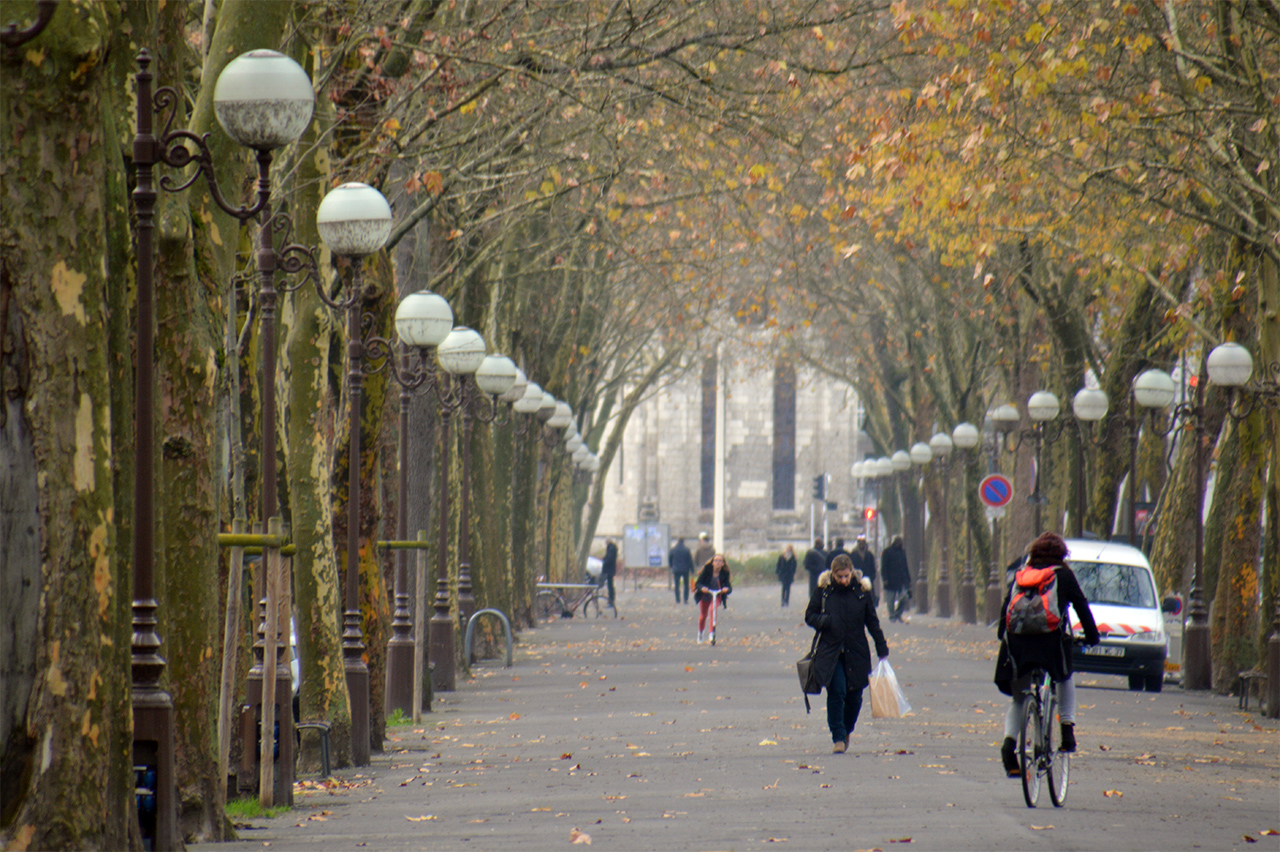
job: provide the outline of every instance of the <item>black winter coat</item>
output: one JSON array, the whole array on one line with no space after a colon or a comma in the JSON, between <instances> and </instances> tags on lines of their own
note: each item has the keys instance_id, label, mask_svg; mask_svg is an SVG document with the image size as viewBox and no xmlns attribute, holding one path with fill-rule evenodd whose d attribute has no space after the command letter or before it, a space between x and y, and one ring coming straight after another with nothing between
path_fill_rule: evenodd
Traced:
<instances>
[{"instance_id":1,"label":"black winter coat","mask_svg":"<svg viewBox=\"0 0 1280 852\"><path fill-rule=\"evenodd\" d=\"M1025 674L1037 666L1043 668L1055 682L1060 682L1072 675L1071 640L1070 621L1067 616L1068 605L1075 611L1084 633L1084 643L1090 645L1097 644L1100 636L1086 598L1073 571L1065 565L1058 565L1055 571L1061 623L1060 630L1054 633L1030 636L1005 634L1005 617L1013 588L1011 584L1007 588L997 622L997 637L1003 641L998 655L994 681L1002 693L1011 694L1014 673ZM1049 567L1034 563L1031 567Z\"/></svg>"},{"instance_id":2,"label":"black winter coat","mask_svg":"<svg viewBox=\"0 0 1280 852\"><path fill-rule=\"evenodd\" d=\"M784 583L791 583L794 579L797 567L797 563L794 556L788 558L780 555L778 558L775 569L776 576Z\"/></svg>"},{"instance_id":3,"label":"black winter coat","mask_svg":"<svg viewBox=\"0 0 1280 852\"><path fill-rule=\"evenodd\" d=\"M861 552L856 546L851 552L850 557L855 569L874 584L877 577L877 570L876 561L874 555L870 549Z\"/></svg>"},{"instance_id":4,"label":"black winter coat","mask_svg":"<svg viewBox=\"0 0 1280 852\"><path fill-rule=\"evenodd\" d=\"M606 547L605 553L602 560L602 565L601 576L605 578L615 577L616 573L618 548L615 543L609 542Z\"/></svg>"},{"instance_id":5,"label":"black winter coat","mask_svg":"<svg viewBox=\"0 0 1280 852\"><path fill-rule=\"evenodd\" d=\"M804 559L804 567L807 572L815 576L822 573L826 567L825 554L821 551L811 547L805 554Z\"/></svg>"},{"instance_id":6,"label":"black winter coat","mask_svg":"<svg viewBox=\"0 0 1280 852\"><path fill-rule=\"evenodd\" d=\"M826 573L806 609L804 622L817 631L819 638L812 665L822 686L829 686L840 656L843 652L847 687L850 692L863 689L868 685L871 664L867 633L872 635L878 657L888 657L889 650L877 617L870 592L863 590L856 579L847 587L835 583Z\"/></svg>"},{"instance_id":7,"label":"black winter coat","mask_svg":"<svg viewBox=\"0 0 1280 852\"><path fill-rule=\"evenodd\" d=\"M721 605L727 607L727 599L732 591L730 569L726 566L717 573L709 560L703 567L695 581L695 589L694 600L699 603L710 595L700 589L725 589L725 593L719 596Z\"/></svg>"},{"instance_id":8,"label":"black winter coat","mask_svg":"<svg viewBox=\"0 0 1280 852\"><path fill-rule=\"evenodd\" d=\"M881 558L881 578L885 590L903 591L911 589L911 577L904 547L899 542L885 549Z\"/></svg>"},{"instance_id":9,"label":"black winter coat","mask_svg":"<svg viewBox=\"0 0 1280 852\"><path fill-rule=\"evenodd\" d=\"M694 566L693 557L688 547L679 543L669 551L669 562L671 570L675 573L680 574L687 574L692 573Z\"/></svg>"}]
</instances>

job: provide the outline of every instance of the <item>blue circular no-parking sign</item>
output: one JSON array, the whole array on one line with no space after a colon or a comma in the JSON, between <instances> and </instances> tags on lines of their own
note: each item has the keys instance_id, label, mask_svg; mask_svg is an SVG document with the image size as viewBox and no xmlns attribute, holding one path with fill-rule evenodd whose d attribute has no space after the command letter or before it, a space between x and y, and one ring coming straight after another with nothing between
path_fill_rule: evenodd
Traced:
<instances>
[{"instance_id":1,"label":"blue circular no-parking sign","mask_svg":"<svg viewBox=\"0 0 1280 852\"><path fill-rule=\"evenodd\" d=\"M979 484L979 495L981 500L987 507L996 508L1005 507L1013 498L1013 485L1007 477L999 474L991 474L984 478Z\"/></svg>"}]
</instances>

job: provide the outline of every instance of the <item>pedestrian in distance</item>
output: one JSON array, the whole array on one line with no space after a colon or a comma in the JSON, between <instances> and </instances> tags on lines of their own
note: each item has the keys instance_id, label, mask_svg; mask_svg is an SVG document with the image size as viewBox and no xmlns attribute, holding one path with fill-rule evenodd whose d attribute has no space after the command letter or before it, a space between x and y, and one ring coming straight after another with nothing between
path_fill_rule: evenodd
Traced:
<instances>
[{"instance_id":1,"label":"pedestrian in distance","mask_svg":"<svg viewBox=\"0 0 1280 852\"><path fill-rule=\"evenodd\" d=\"M775 573L781 585L781 607L789 607L790 591L797 569L797 562L792 544L787 543L778 558L775 568Z\"/></svg>"},{"instance_id":2,"label":"pedestrian in distance","mask_svg":"<svg viewBox=\"0 0 1280 852\"><path fill-rule=\"evenodd\" d=\"M859 534L856 539L854 548L850 555L852 563L857 571L872 584L872 593L873 605L878 606L878 596L875 590L875 585L878 578L876 560L874 554L868 547L865 535Z\"/></svg>"},{"instance_id":3,"label":"pedestrian in distance","mask_svg":"<svg viewBox=\"0 0 1280 852\"><path fill-rule=\"evenodd\" d=\"M700 569L710 561L714 556L716 552L715 547L709 539L707 532L701 532L699 535L699 541L693 556L693 563L696 569Z\"/></svg>"},{"instance_id":4,"label":"pedestrian in distance","mask_svg":"<svg viewBox=\"0 0 1280 852\"><path fill-rule=\"evenodd\" d=\"M1066 564L1068 552L1065 542L1056 533L1044 532L1027 547L1025 567L1015 574L1015 585L1010 585L1004 599L997 625L997 636L1002 642L997 659L995 682L1000 691L1012 698L1006 717L1001 753L1004 769L1009 777L1020 777L1016 748L1017 731L1025 695L1018 687L1014 677L1028 673L1037 667L1042 668L1057 686L1059 699L1058 714L1061 726L1061 751L1074 752L1077 747L1074 729L1077 704L1075 686L1072 678L1071 623L1066 614L1069 605L1082 628L1086 645L1096 645L1101 637L1085 596L1074 573ZM1054 589L1042 595L1042 607L1048 608L1056 596L1058 625L1047 632L1026 632L1007 624L1015 588L1026 589L1034 582L1049 583L1041 569L1051 569ZM1041 590L1049 589L1049 585L1040 585Z\"/></svg>"},{"instance_id":5,"label":"pedestrian in distance","mask_svg":"<svg viewBox=\"0 0 1280 852\"><path fill-rule=\"evenodd\" d=\"M819 682L827 689L827 720L833 743L833 754L846 753L863 701L863 692L868 685L871 668L867 634L871 635L879 660L887 658L889 651L871 597L871 583L855 570L849 555L836 556L831 570L822 572L817 591L811 598L805 611L805 623L817 631L818 639L812 663Z\"/></svg>"},{"instance_id":6,"label":"pedestrian in distance","mask_svg":"<svg viewBox=\"0 0 1280 852\"><path fill-rule=\"evenodd\" d=\"M806 551L803 564L805 569L809 576L809 594L811 598L818 587L819 576L826 570L826 561L823 546L823 539L819 537L815 539L813 547Z\"/></svg>"},{"instance_id":7,"label":"pedestrian in distance","mask_svg":"<svg viewBox=\"0 0 1280 852\"><path fill-rule=\"evenodd\" d=\"M693 557L683 538L679 538L676 544L669 553L668 557L674 583L675 602L687 604L689 599L690 579L694 566Z\"/></svg>"},{"instance_id":8,"label":"pedestrian in distance","mask_svg":"<svg viewBox=\"0 0 1280 852\"><path fill-rule=\"evenodd\" d=\"M890 621L904 623L908 620L905 611L912 596L912 581L902 536L895 535L890 544L882 554L881 567L882 577L886 598L886 604Z\"/></svg>"},{"instance_id":9,"label":"pedestrian in distance","mask_svg":"<svg viewBox=\"0 0 1280 852\"><path fill-rule=\"evenodd\" d=\"M727 606L727 598L732 590L730 570L723 555L717 553L704 564L694 584L694 597L699 609L697 642L701 643L706 637L706 628L712 605ZM722 589L723 593L717 595L712 593Z\"/></svg>"},{"instance_id":10,"label":"pedestrian in distance","mask_svg":"<svg viewBox=\"0 0 1280 852\"><path fill-rule=\"evenodd\" d=\"M600 579L600 584L607 587L607 604L616 611L615 596L615 584L614 580L618 565L618 549L616 543L609 537L606 541L605 553L602 559Z\"/></svg>"},{"instance_id":11,"label":"pedestrian in distance","mask_svg":"<svg viewBox=\"0 0 1280 852\"><path fill-rule=\"evenodd\" d=\"M832 547L825 555L825 569L829 571L834 561L839 555L846 554L844 547L844 539L841 537L837 537Z\"/></svg>"}]
</instances>

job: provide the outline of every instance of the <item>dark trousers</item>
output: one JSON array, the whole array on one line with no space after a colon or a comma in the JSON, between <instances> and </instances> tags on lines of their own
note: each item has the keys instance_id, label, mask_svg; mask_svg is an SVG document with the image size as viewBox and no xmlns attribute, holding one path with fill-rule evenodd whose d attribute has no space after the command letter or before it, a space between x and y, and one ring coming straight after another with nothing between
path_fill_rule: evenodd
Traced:
<instances>
[{"instance_id":1,"label":"dark trousers","mask_svg":"<svg viewBox=\"0 0 1280 852\"><path fill-rule=\"evenodd\" d=\"M688 603L690 587L690 576L689 572L680 571L673 572L674 582L675 599L676 603ZM683 590L683 599L682 596L682 588Z\"/></svg>"},{"instance_id":2,"label":"dark trousers","mask_svg":"<svg viewBox=\"0 0 1280 852\"><path fill-rule=\"evenodd\" d=\"M790 592L792 581L785 579L781 581L781 606L789 606Z\"/></svg>"},{"instance_id":3,"label":"dark trousers","mask_svg":"<svg viewBox=\"0 0 1280 852\"><path fill-rule=\"evenodd\" d=\"M602 574L600 578L599 585L607 588L607 602L610 607L615 607L615 592L614 575L611 574L606 576Z\"/></svg>"},{"instance_id":4,"label":"dark trousers","mask_svg":"<svg viewBox=\"0 0 1280 852\"><path fill-rule=\"evenodd\" d=\"M843 654L837 661L835 671L830 682L827 686L827 716L833 742L839 742L850 737L855 727L863 701L863 691L860 689L848 690Z\"/></svg>"}]
</instances>

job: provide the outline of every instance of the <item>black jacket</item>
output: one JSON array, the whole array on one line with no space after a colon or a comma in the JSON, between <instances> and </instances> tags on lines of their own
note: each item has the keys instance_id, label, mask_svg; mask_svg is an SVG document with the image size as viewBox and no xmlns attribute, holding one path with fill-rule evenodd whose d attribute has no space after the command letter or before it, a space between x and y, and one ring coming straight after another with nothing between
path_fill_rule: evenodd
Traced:
<instances>
[{"instance_id":1,"label":"black jacket","mask_svg":"<svg viewBox=\"0 0 1280 852\"><path fill-rule=\"evenodd\" d=\"M784 583L791 583L794 579L797 567L795 556L787 557L780 555L778 558L775 569L776 576Z\"/></svg>"},{"instance_id":2,"label":"black jacket","mask_svg":"<svg viewBox=\"0 0 1280 852\"><path fill-rule=\"evenodd\" d=\"M727 606L727 599L732 590L730 579L730 571L727 566L721 569L717 575L713 568L713 564L709 561L704 565L695 582L695 602L700 602L705 598L709 597L708 593L701 591L701 589L726 589L725 593L720 596L721 603Z\"/></svg>"},{"instance_id":3,"label":"black jacket","mask_svg":"<svg viewBox=\"0 0 1280 852\"><path fill-rule=\"evenodd\" d=\"M878 658L888 656L889 650L879 623L869 590L865 590L856 580L846 587L834 582L825 572L819 581L819 587L811 598L805 613L805 623L819 632L813 663L819 681L824 687L830 684L837 662L843 653L847 687L848 691L860 690L868 686L871 663L867 632L873 638Z\"/></svg>"},{"instance_id":4,"label":"black jacket","mask_svg":"<svg viewBox=\"0 0 1280 852\"><path fill-rule=\"evenodd\" d=\"M1011 597L1012 585L1007 588L997 622L997 637L1002 640L994 680L1001 692L1010 694L1015 673L1025 674L1037 665L1047 671L1054 682L1061 682L1072 674L1070 620L1067 616L1068 605L1075 611L1084 633L1084 643L1090 645L1097 644L1100 636L1086 598L1073 571L1067 565L1058 565L1055 571L1061 622L1060 631L1042 635L1026 636L1005 634L1005 617ZM1049 567L1042 564L1031 567Z\"/></svg>"},{"instance_id":5,"label":"black jacket","mask_svg":"<svg viewBox=\"0 0 1280 852\"><path fill-rule=\"evenodd\" d=\"M672 549L669 554L669 562L671 570L675 573L692 573L694 567L692 555L688 547L678 542Z\"/></svg>"},{"instance_id":6,"label":"black jacket","mask_svg":"<svg viewBox=\"0 0 1280 852\"><path fill-rule=\"evenodd\" d=\"M807 572L815 576L820 574L826 569L826 562L824 553L816 548L811 548L805 553L804 560L804 567Z\"/></svg>"},{"instance_id":7,"label":"black jacket","mask_svg":"<svg viewBox=\"0 0 1280 852\"><path fill-rule=\"evenodd\" d=\"M861 572L863 576L874 583L877 577L877 570L876 561L873 553L869 548L865 551L861 551L855 546L850 555L854 568Z\"/></svg>"},{"instance_id":8,"label":"black jacket","mask_svg":"<svg viewBox=\"0 0 1280 852\"><path fill-rule=\"evenodd\" d=\"M602 560L601 576L605 578L613 577L616 573L618 548L615 543L611 542L606 545L605 553Z\"/></svg>"},{"instance_id":9,"label":"black jacket","mask_svg":"<svg viewBox=\"0 0 1280 852\"><path fill-rule=\"evenodd\" d=\"M911 578L904 546L900 543L893 543L882 554L881 560L882 582L886 590L903 591L911 589Z\"/></svg>"}]
</instances>

